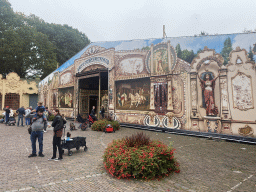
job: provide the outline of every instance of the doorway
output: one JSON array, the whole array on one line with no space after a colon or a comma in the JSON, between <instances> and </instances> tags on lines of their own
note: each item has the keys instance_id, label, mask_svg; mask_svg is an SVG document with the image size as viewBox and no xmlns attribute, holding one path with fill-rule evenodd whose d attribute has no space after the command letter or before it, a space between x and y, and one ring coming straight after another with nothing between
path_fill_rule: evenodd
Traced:
<instances>
[{"instance_id":1,"label":"doorway","mask_svg":"<svg viewBox=\"0 0 256 192\"><path fill-rule=\"evenodd\" d=\"M97 112L97 106L98 100L98 96L89 96L89 113L90 115L93 106L95 106L95 112Z\"/></svg>"}]
</instances>

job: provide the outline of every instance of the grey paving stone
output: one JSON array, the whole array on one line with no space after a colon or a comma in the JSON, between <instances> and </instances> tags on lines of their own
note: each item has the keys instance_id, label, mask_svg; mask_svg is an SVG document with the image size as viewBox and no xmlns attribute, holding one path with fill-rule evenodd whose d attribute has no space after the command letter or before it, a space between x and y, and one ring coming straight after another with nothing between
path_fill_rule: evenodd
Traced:
<instances>
[{"instance_id":1,"label":"grey paving stone","mask_svg":"<svg viewBox=\"0 0 256 192\"><path fill-rule=\"evenodd\" d=\"M145 131L123 128L115 133L109 133L107 134L90 130L83 131L79 130L71 132L72 137L79 136L83 136L87 138L88 151L84 152L82 148L79 150L73 149L73 155L68 157L66 149L64 155L64 160L57 162L48 160L52 155L52 129L49 129L44 135L44 158L38 157L30 158L26 157L31 153L31 142L26 127L6 126L0 123L1 139L0 146L1 150L0 167L0 191L11 191L15 190L32 191L119 191L182 191L256 191L256 146L222 141L209 140L200 138ZM171 142L176 151L175 156L180 164L181 172L178 174L174 174L160 181L119 180L111 177L104 169L102 156L104 152L105 146L113 140L134 134L137 132L143 132L150 136L150 138L162 141L167 145ZM67 129L70 127L68 123Z\"/></svg>"}]
</instances>

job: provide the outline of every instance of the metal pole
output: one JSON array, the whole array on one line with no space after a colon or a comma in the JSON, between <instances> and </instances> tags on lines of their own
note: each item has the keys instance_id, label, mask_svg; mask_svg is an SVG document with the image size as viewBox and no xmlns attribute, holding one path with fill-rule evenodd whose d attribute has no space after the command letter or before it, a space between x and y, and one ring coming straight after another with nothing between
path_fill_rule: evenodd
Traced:
<instances>
[{"instance_id":1,"label":"metal pole","mask_svg":"<svg viewBox=\"0 0 256 192\"><path fill-rule=\"evenodd\" d=\"M98 120L100 118L99 114L101 107L100 109L101 105L101 101L100 103L101 97L100 99L101 91L101 74L99 71L99 94L98 99L99 97L98 104L98 108L97 112L98 116Z\"/></svg>"}]
</instances>

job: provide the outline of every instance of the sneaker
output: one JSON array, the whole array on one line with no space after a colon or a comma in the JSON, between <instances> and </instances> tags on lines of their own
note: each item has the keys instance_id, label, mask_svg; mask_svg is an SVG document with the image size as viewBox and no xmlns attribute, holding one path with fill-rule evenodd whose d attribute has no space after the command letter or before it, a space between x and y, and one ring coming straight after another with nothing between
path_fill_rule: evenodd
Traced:
<instances>
[{"instance_id":1,"label":"sneaker","mask_svg":"<svg viewBox=\"0 0 256 192\"><path fill-rule=\"evenodd\" d=\"M53 157L49 159L47 160L50 161L57 159Z\"/></svg>"},{"instance_id":2,"label":"sneaker","mask_svg":"<svg viewBox=\"0 0 256 192\"><path fill-rule=\"evenodd\" d=\"M55 161L60 161L64 159L62 158L59 158L55 159Z\"/></svg>"},{"instance_id":3,"label":"sneaker","mask_svg":"<svg viewBox=\"0 0 256 192\"><path fill-rule=\"evenodd\" d=\"M48 131L44 130L44 134L45 133Z\"/></svg>"},{"instance_id":4,"label":"sneaker","mask_svg":"<svg viewBox=\"0 0 256 192\"><path fill-rule=\"evenodd\" d=\"M36 154L31 154L27 157L31 158L29 157L36 157L38 155Z\"/></svg>"},{"instance_id":5,"label":"sneaker","mask_svg":"<svg viewBox=\"0 0 256 192\"><path fill-rule=\"evenodd\" d=\"M44 154L40 153L39 155L40 157L44 157Z\"/></svg>"}]
</instances>

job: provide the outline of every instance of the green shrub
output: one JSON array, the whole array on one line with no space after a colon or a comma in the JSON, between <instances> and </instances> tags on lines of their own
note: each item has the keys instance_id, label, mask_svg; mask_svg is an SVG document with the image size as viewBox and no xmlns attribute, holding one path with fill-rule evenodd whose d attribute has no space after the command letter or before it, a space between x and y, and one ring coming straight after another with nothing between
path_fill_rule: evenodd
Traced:
<instances>
[{"instance_id":1,"label":"green shrub","mask_svg":"<svg viewBox=\"0 0 256 192\"><path fill-rule=\"evenodd\" d=\"M0 115L0 119L2 119L4 116L5 115Z\"/></svg>"},{"instance_id":2,"label":"green shrub","mask_svg":"<svg viewBox=\"0 0 256 192\"><path fill-rule=\"evenodd\" d=\"M48 118L49 121L54 121L52 120L56 117L54 115L50 115Z\"/></svg>"},{"instance_id":3,"label":"green shrub","mask_svg":"<svg viewBox=\"0 0 256 192\"><path fill-rule=\"evenodd\" d=\"M114 127L113 128L115 131L120 129L120 124L116 121L109 121L106 119L102 119L104 120L99 120L94 122L92 126L92 130L97 131L104 131L107 125L110 124Z\"/></svg>"},{"instance_id":4,"label":"green shrub","mask_svg":"<svg viewBox=\"0 0 256 192\"><path fill-rule=\"evenodd\" d=\"M180 173L179 166L173 155L175 149L170 146L168 146L159 141L151 141L146 135L141 134L139 135L134 135L129 138L129 137L124 138L120 140L113 140L113 142L109 144L105 151L103 158L104 158L104 165L107 171L113 176L119 178L128 178L126 179L132 178L149 180L152 179L160 179L168 175L173 172ZM139 141L141 137L142 142Z\"/></svg>"}]
</instances>

